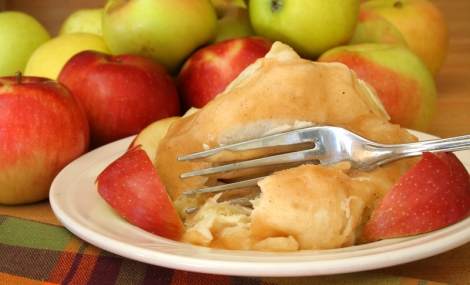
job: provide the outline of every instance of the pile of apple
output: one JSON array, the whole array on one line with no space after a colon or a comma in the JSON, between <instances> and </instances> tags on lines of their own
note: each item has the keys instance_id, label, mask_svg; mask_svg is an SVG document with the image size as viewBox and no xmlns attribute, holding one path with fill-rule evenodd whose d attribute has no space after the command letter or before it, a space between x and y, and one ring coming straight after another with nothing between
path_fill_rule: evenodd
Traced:
<instances>
[{"instance_id":1,"label":"pile of apple","mask_svg":"<svg viewBox=\"0 0 470 285\"><path fill-rule=\"evenodd\" d=\"M146 127L145 135L139 135L123 158L130 156L123 169L118 161L100 176L101 194L119 213L135 224L166 237L177 238L183 227L152 166L156 145L172 121L191 107L202 107L218 94L247 66L268 52L273 41L280 40L290 45L305 58L322 61L339 61L354 69L357 75L374 87L393 121L407 127L424 130L432 118L437 97L433 76L437 74L446 54L448 38L446 25L438 9L427 0L330 0L266 1L218 0L179 1L167 0L109 0L104 8L78 11L67 17L58 35L52 38L38 21L25 13L8 11L0 13L0 204L17 204L34 202L47 198L51 180L68 163L90 149L140 132ZM468 174L452 155L427 155L410 173L427 173L428 165L447 173L450 182L460 185L448 197L466 197L461 204L462 208L450 217L444 214L445 222L435 224L420 215L419 220L429 230L454 222L468 214ZM135 175L150 182L142 186L143 195L154 198L136 201L144 210L136 218L116 192L108 195L106 189L120 189L108 186L133 176L133 166L143 170ZM367 228L373 239L381 228L394 229L381 218L399 204L406 208L398 211L412 215L418 206L395 200L414 195L406 181L396 187L390 193L407 191L411 193L386 198L370 222L379 221ZM424 193L446 190L430 177L428 181L421 181ZM132 198L132 189L124 191L123 198ZM439 199L435 211L445 211ZM154 220L142 219L142 213L147 212ZM165 209L165 215L156 213L156 209ZM418 170L421 163L427 170Z\"/></svg>"}]
</instances>

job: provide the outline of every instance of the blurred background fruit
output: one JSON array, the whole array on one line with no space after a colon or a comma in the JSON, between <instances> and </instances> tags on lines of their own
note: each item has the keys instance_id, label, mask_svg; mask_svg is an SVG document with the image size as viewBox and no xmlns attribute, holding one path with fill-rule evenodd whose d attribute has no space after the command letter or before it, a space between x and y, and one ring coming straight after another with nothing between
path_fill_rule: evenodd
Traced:
<instances>
[{"instance_id":1,"label":"blurred background fruit","mask_svg":"<svg viewBox=\"0 0 470 285\"><path fill-rule=\"evenodd\" d=\"M156 1L152 0L108 0L103 17L103 36L112 53L117 54L136 54L150 57L164 65L172 72L177 72L178 67L182 64L185 58L198 47L214 39L216 30L217 19L215 10L209 0L201 0L197 1L187 0L183 1L165 0Z\"/></svg>"},{"instance_id":2,"label":"blurred background fruit","mask_svg":"<svg viewBox=\"0 0 470 285\"><path fill-rule=\"evenodd\" d=\"M360 0L299 0L295 1L281 0L249 0L249 11L251 22L256 34L263 36L272 40L279 40L291 46L304 57L309 58L315 58L328 49L338 45L347 43L353 34L357 19Z\"/></svg>"},{"instance_id":3,"label":"blurred background fruit","mask_svg":"<svg viewBox=\"0 0 470 285\"><path fill-rule=\"evenodd\" d=\"M394 45L370 43L338 47L331 49L322 55L319 60L325 62L339 62L343 63L356 72L357 76L367 82L374 88L391 118L391 121L405 127L421 130L425 130L429 125L436 109L437 97L435 84L432 75L419 58L406 48Z\"/></svg>"},{"instance_id":4,"label":"blurred background fruit","mask_svg":"<svg viewBox=\"0 0 470 285\"><path fill-rule=\"evenodd\" d=\"M370 0L361 4L359 21L351 43L358 43L371 42L400 44L407 47L419 56L434 75L436 75L442 65L447 52L449 39L447 25L439 9L431 2L427 0Z\"/></svg>"},{"instance_id":5,"label":"blurred background fruit","mask_svg":"<svg viewBox=\"0 0 470 285\"><path fill-rule=\"evenodd\" d=\"M42 78L19 77L0 77L0 110L2 110L0 117L0 204L17 204L34 202L47 198L50 185L55 176L64 166L87 150L89 138L88 124L84 113L77 102L66 88L56 82Z\"/></svg>"},{"instance_id":6,"label":"blurred background fruit","mask_svg":"<svg viewBox=\"0 0 470 285\"><path fill-rule=\"evenodd\" d=\"M186 108L193 107L201 108L224 90L229 83L238 76L240 72L257 59L264 56L270 49L272 42L266 39L258 37L247 37L228 40L204 47L195 52L185 63L178 77L179 90Z\"/></svg>"},{"instance_id":7,"label":"blurred background fruit","mask_svg":"<svg viewBox=\"0 0 470 285\"><path fill-rule=\"evenodd\" d=\"M29 58L35 49L50 38L49 34L41 24L34 18L24 13L9 11L7 12L0 12L0 76L11 76L18 72L23 72Z\"/></svg>"},{"instance_id":8,"label":"blurred background fruit","mask_svg":"<svg viewBox=\"0 0 470 285\"><path fill-rule=\"evenodd\" d=\"M171 78L163 67L150 59L141 56L129 55L110 56L106 54L92 51L84 51L74 56L65 66L61 72L58 81L68 87L85 109L90 126L92 147L94 147L136 134L151 123L159 119L179 115L180 108L178 94Z\"/></svg>"},{"instance_id":9,"label":"blurred background fruit","mask_svg":"<svg viewBox=\"0 0 470 285\"><path fill-rule=\"evenodd\" d=\"M174 84L162 67L148 67L161 64L177 78L178 87L186 109L193 106L202 107L220 93L246 67L268 51L273 40L281 40L290 45L304 57L315 59L326 50L331 49L321 57L320 61L340 61L354 69L359 76L375 88L393 121L407 127L424 130L429 124L436 105L435 82L417 56L436 74L447 52L448 37L446 24L440 13L431 2L424 0L333 0L329 1L311 0L253 0L249 1L237 0L107 0L91 0L71 1L59 6L55 0L32 1L26 0L0 1L0 8L26 11L42 22L52 35L60 35L51 40L40 23L23 13L0 12L0 76L22 70L28 75L35 75L56 79L66 62L83 50L93 50L108 54L121 54L115 58L102 55L74 61L68 65L61 80L67 84L88 110L93 132L93 145L97 146L137 132L157 119L179 115L180 108ZM158 123L150 126L140 133L139 141L143 144L162 133L169 124ZM337 47L343 44L354 44L363 42L386 43L398 46L372 44ZM149 58L138 60L131 54L142 55ZM128 102L119 106L114 100ZM141 74L151 74L148 80ZM3 14L15 16L1 18ZM124 72L122 68L135 69Z\"/></svg>"},{"instance_id":10,"label":"blurred background fruit","mask_svg":"<svg viewBox=\"0 0 470 285\"><path fill-rule=\"evenodd\" d=\"M25 75L32 76L38 76L53 79L57 79L59 73L67 61L76 54L85 50L92 50L109 53L107 46L101 37L93 34L83 33L74 33L61 35L46 42L36 49L30 58L25 69Z\"/></svg>"},{"instance_id":11,"label":"blurred background fruit","mask_svg":"<svg viewBox=\"0 0 470 285\"><path fill-rule=\"evenodd\" d=\"M81 9L76 11L69 15L62 25L59 34L77 33L78 32L95 34L101 36L102 34L102 19L103 9L98 8L96 9Z\"/></svg>"},{"instance_id":12,"label":"blurred background fruit","mask_svg":"<svg viewBox=\"0 0 470 285\"><path fill-rule=\"evenodd\" d=\"M217 22L217 30L216 35L215 42L219 42L224 40L243 37L254 35L254 32L251 25L247 8L239 7L232 7L224 11L224 12Z\"/></svg>"},{"instance_id":13,"label":"blurred background fruit","mask_svg":"<svg viewBox=\"0 0 470 285\"><path fill-rule=\"evenodd\" d=\"M210 0L215 9L218 16L219 17L224 16L222 15L226 13L226 11L234 8L247 8L246 2L243 0Z\"/></svg>"}]
</instances>

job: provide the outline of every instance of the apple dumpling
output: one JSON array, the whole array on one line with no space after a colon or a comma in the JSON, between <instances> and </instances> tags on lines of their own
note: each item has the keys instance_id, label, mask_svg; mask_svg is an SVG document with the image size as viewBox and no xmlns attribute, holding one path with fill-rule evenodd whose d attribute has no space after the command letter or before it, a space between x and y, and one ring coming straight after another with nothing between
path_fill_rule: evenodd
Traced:
<instances>
[{"instance_id":1,"label":"apple dumpling","mask_svg":"<svg viewBox=\"0 0 470 285\"><path fill-rule=\"evenodd\" d=\"M248 175L259 175L261 170L242 171L215 176L180 179L179 174L193 169L207 167L215 163L234 159L228 154L209 160L193 162L181 162L174 159L179 155L195 152L222 144L237 142L269 133L309 125L331 125L342 126L370 139L384 143L399 143L416 141L414 137L405 130L388 122L388 117L371 89L344 65L337 63L318 63L302 59L289 47L280 43L275 43L267 55L250 66L218 96L202 109L190 116L176 120L158 147L156 165L160 176L179 211L185 220L186 228L183 240L191 243L208 246L235 249L273 250L282 251L289 250L334 248L354 244L360 235L360 229L376 203L402 174L413 164L414 160L402 160L368 173L351 170L348 165L338 165L331 167L304 165L276 172L260 182L259 189L246 190L260 194L254 196L249 207L233 204L225 198L228 193L211 197L188 197L180 193L188 190L213 185ZM183 210L190 207L199 207L196 213L188 215Z\"/></svg>"},{"instance_id":2,"label":"apple dumpling","mask_svg":"<svg viewBox=\"0 0 470 285\"><path fill-rule=\"evenodd\" d=\"M153 169L148 149L135 146L105 170L98 178L98 190L104 199L123 217L135 225L162 236L206 247L241 250L284 251L330 249L383 239L416 234L434 230L459 221L470 214L470 176L463 166L453 154L426 154L421 158L404 159L386 164L368 172L352 168L348 161L329 166L310 164L245 169L220 174L180 179L181 173L222 163L263 156L307 146L302 145L254 150L240 153L224 152L209 158L192 161L178 161L176 157L206 149L301 127L320 125L330 125L343 127L371 140L383 143L400 143L415 142L416 138L400 126L392 124L373 90L344 65L339 63L320 63L302 59L289 47L280 43L274 43L269 53L245 69L225 90L203 108L175 120L159 143ZM233 190L217 194L185 195L185 191L237 181L248 177L263 177L255 187Z\"/></svg>"}]
</instances>

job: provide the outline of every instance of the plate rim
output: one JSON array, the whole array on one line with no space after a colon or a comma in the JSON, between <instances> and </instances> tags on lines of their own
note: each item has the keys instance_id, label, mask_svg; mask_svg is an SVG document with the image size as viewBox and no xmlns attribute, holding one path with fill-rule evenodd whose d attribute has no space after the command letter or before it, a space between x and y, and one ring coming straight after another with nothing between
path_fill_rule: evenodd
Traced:
<instances>
[{"instance_id":1,"label":"plate rim","mask_svg":"<svg viewBox=\"0 0 470 285\"><path fill-rule=\"evenodd\" d=\"M414 250L410 250L410 245L391 250L392 258L389 251L374 253L363 256L355 256L338 259L322 260L298 260L294 262L270 261L250 261L207 259L183 255L177 255L152 249L148 247L133 245L96 232L89 228L81 222L76 220L62 207L60 199L63 193L58 186L67 176L68 172L79 161L84 161L112 149L122 154L135 136L131 136L100 147L81 156L62 169L51 184L49 199L52 210L64 227L83 240L100 248L127 258L154 265L181 270L203 273L223 275L261 277L315 276L355 272L382 268L410 262L429 257L463 245L470 241L470 228L467 224L468 230L462 229L462 223L470 223L470 217L448 227L422 235L407 238L391 245L406 245L411 242L427 237L431 240L411 246ZM165 241L177 243L185 247L189 246L196 251L219 252L220 254L241 252L246 253L248 251L232 251L213 249L191 245L176 241ZM411 131L414 135L425 136L431 138L435 136L423 132ZM442 238L437 236L443 232L449 232L449 236ZM432 239L435 235L438 239ZM105 156L110 157L112 153ZM384 259L385 254L388 258Z\"/></svg>"}]
</instances>

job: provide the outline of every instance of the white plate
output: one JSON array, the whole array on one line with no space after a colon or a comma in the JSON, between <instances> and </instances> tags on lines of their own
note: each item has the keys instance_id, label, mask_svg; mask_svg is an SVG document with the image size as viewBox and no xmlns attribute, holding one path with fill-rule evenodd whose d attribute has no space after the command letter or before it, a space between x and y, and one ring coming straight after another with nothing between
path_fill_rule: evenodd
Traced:
<instances>
[{"instance_id":1,"label":"white plate","mask_svg":"<svg viewBox=\"0 0 470 285\"><path fill-rule=\"evenodd\" d=\"M111 208L100 198L94 183L97 176L107 165L125 152L132 139L127 138L102 147L84 155L73 162L60 172L51 186L50 201L53 211L59 219L71 232L90 243L107 251L132 259L151 264L182 270L206 273L245 276L296 276L333 274L375 269L404 263L428 257L457 247L470 241L470 217L456 224L434 232L413 237L387 240L356 246L332 250L312 251L302 251L290 253L276 253L222 250L199 247L162 238L144 231L128 223L115 214ZM470 172L470 151L456 153ZM421 140L434 137L421 133L416 133Z\"/></svg>"}]
</instances>

